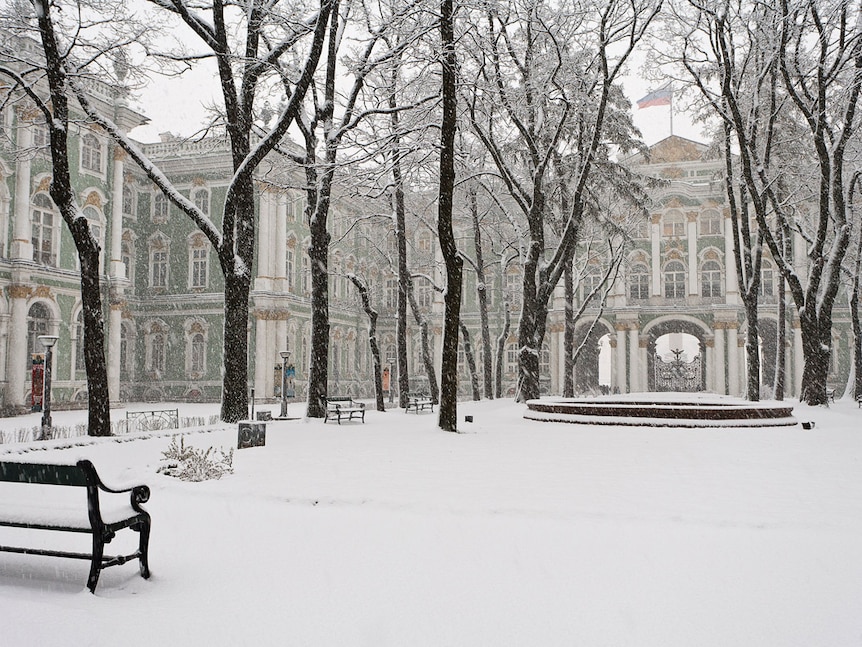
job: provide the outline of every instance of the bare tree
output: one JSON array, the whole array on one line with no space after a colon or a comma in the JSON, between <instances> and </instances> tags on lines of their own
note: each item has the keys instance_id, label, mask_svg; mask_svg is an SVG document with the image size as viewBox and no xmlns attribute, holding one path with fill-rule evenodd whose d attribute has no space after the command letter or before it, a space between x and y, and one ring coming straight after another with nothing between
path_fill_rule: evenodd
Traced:
<instances>
[{"instance_id":1,"label":"bare tree","mask_svg":"<svg viewBox=\"0 0 862 647\"><path fill-rule=\"evenodd\" d=\"M366 284L360 278L353 274L349 274L348 278L355 286L359 292L363 308L369 320L368 338L372 356L376 405L377 411L385 411L381 366L380 352L377 340L377 326L378 314L376 310L372 307Z\"/></svg>"}]
</instances>

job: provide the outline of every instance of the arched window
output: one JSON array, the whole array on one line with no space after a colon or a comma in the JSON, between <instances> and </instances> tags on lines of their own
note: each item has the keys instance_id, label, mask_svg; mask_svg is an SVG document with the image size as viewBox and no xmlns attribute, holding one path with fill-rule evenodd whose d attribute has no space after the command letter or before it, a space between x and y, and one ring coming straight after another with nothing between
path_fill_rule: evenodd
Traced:
<instances>
[{"instance_id":1,"label":"arched window","mask_svg":"<svg viewBox=\"0 0 862 647\"><path fill-rule=\"evenodd\" d=\"M205 353L206 347L204 335L201 333L197 333L192 336L190 347L191 353L190 366L192 373L203 373L205 369Z\"/></svg>"},{"instance_id":2,"label":"arched window","mask_svg":"<svg viewBox=\"0 0 862 647\"><path fill-rule=\"evenodd\" d=\"M49 328L50 312L46 305L39 302L32 304L28 312L27 324L28 334L28 350L30 354L41 354L45 352L44 346L38 339L39 336L49 334Z\"/></svg>"},{"instance_id":3,"label":"arched window","mask_svg":"<svg viewBox=\"0 0 862 647\"><path fill-rule=\"evenodd\" d=\"M684 264L676 259L667 263L664 270L665 286L665 298L683 298L686 296L685 291L685 277L686 273Z\"/></svg>"},{"instance_id":4,"label":"arched window","mask_svg":"<svg viewBox=\"0 0 862 647\"><path fill-rule=\"evenodd\" d=\"M417 303L421 307L430 308L433 301L433 293L431 283L426 278L422 277L423 278L417 278L414 282L414 286Z\"/></svg>"},{"instance_id":5,"label":"arched window","mask_svg":"<svg viewBox=\"0 0 862 647\"><path fill-rule=\"evenodd\" d=\"M102 160L103 156L101 143L97 137L91 133L85 133L81 139L81 167L82 169L98 173L102 173Z\"/></svg>"},{"instance_id":6,"label":"arched window","mask_svg":"<svg viewBox=\"0 0 862 647\"><path fill-rule=\"evenodd\" d=\"M201 187L203 188L198 188L192 191L192 200L197 208L205 215L209 215L210 211L210 193L208 189Z\"/></svg>"},{"instance_id":7,"label":"arched window","mask_svg":"<svg viewBox=\"0 0 862 647\"><path fill-rule=\"evenodd\" d=\"M636 263L631 268L629 272L629 295L631 299L636 300L648 299L650 295L650 271L647 265L643 263Z\"/></svg>"},{"instance_id":8,"label":"arched window","mask_svg":"<svg viewBox=\"0 0 862 647\"><path fill-rule=\"evenodd\" d=\"M152 351L151 355L150 370L154 372L164 373L166 351L165 336L161 333L155 333L151 339L151 347Z\"/></svg>"},{"instance_id":9,"label":"arched window","mask_svg":"<svg viewBox=\"0 0 862 647\"><path fill-rule=\"evenodd\" d=\"M57 236L56 217L54 204L46 193L37 193L33 199L31 241L33 246L34 262L41 264L56 267L58 257L56 240Z\"/></svg>"},{"instance_id":10,"label":"arched window","mask_svg":"<svg viewBox=\"0 0 862 647\"><path fill-rule=\"evenodd\" d=\"M662 232L664 237L672 237L681 238L685 236L685 227L686 225L684 217L682 213L674 210L669 212L663 216L663 227Z\"/></svg>"},{"instance_id":11,"label":"arched window","mask_svg":"<svg viewBox=\"0 0 862 647\"><path fill-rule=\"evenodd\" d=\"M144 327L145 357L144 366L146 371L150 373L150 377L157 379L163 377L166 365L166 360L168 341L168 328L165 322L161 320L151 320Z\"/></svg>"},{"instance_id":12,"label":"arched window","mask_svg":"<svg viewBox=\"0 0 862 647\"><path fill-rule=\"evenodd\" d=\"M720 264L714 260L706 260L701 267L701 291L703 297L720 297L722 294L721 286L722 282L722 274Z\"/></svg>"}]
</instances>

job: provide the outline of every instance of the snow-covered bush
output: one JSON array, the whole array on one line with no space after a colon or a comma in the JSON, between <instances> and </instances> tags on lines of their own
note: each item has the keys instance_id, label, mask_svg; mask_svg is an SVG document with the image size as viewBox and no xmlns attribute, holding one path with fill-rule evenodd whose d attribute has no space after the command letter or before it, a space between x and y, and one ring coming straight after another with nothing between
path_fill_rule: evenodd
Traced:
<instances>
[{"instance_id":1,"label":"snow-covered bush","mask_svg":"<svg viewBox=\"0 0 862 647\"><path fill-rule=\"evenodd\" d=\"M173 436L171 443L167 450L163 452L163 464L156 470L160 473L187 481L198 482L213 479L219 479L226 474L233 474L233 447L227 453L221 448L210 447L205 450L185 446L183 437L177 443L177 436Z\"/></svg>"}]
</instances>

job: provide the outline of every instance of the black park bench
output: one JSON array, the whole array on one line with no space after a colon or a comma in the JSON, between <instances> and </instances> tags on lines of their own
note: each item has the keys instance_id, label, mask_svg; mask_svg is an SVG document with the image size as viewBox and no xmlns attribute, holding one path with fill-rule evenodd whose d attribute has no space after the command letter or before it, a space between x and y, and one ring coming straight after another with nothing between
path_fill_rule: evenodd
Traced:
<instances>
[{"instance_id":1,"label":"black park bench","mask_svg":"<svg viewBox=\"0 0 862 647\"><path fill-rule=\"evenodd\" d=\"M29 506L25 503L7 503L8 499L0 501L0 526L92 534L92 553L83 553L0 545L0 551L36 555L53 556L89 560L91 564L87 587L94 594L101 570L111 566L121 565L133 559L138 559L141 576L149 579L148 544L150 532L150 515L139 505L149 500L150 490L144 485L118 490L109 488L102 483L92 463L83 459L75 464L59 465L0 461L0 482L86 488L88 510L75 510L57 501L57 507ZM128 528L139 533L139 549L130 555L108 556L104 554L105 545L111 541L119 530ZM100 500L100 491L111 495ZM130 498L114 496L130 492ZM16 497L16 501L27 501L26 497Z\"/></svg>"},{"instance_id":2,"label":"black park bench","mask_svg":"<svg viewBox=\"0 0 862 647\"><path fill-rule=\"evenodd\" d=\"M405 408L405 412L414 411L418 414L421 411L427 408L433 413L434 402L430 395L422 393L409 393L407 397Z\"/></svg>"},{"instance_id":3,"label":"black park bench","mask_svg":"<svg viewBox=\"0 0 862 647\"><path fill-rule=\"evenodd\" d=\"M365 403L354 401L350 396L334 396L326 399L326 406L325 423L334 418L340 424L342 419L351 420L355 417L360 419L364 424L365 407Z\"/></svg>"}]
</instances>

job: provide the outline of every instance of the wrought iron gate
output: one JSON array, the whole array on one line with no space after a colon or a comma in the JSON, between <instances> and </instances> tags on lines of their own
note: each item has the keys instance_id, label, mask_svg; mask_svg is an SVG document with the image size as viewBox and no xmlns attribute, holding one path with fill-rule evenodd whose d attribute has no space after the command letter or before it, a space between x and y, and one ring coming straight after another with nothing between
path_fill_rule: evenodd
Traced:
<instances>
[{"instance_id":1,"label":"wrought iron gate","mask_svg":"<svg viewBox=\"0 0 862 647\"><path fill-rule=\"evenodd\" d=\"M655 391L664 391L695 392L702 390L702 361L700 353L690 362L683 361L682 356L683 350L671 350L675 357L670 361L666 361L659 355L655 355Z\"/></svg>"}]
</instances>

